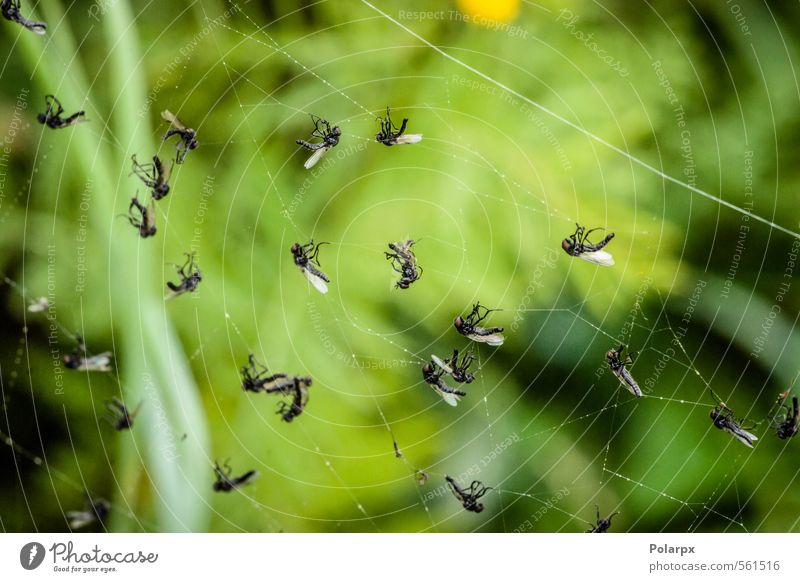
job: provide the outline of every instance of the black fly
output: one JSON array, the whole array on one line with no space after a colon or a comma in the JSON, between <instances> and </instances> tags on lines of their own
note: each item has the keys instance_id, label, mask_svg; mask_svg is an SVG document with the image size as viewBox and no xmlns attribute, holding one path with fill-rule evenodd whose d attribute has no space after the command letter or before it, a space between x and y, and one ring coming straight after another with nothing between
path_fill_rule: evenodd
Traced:
<instances>
[{"instance_id":1,"label":"black fly","mask_svg":"<svg viewBox=\"0 0 800 582\"><path fill-rule=\"evenodd\" d=\"M237 477L231 477L232 470L227 461L221 466L217 463L214 464L215 481L212 487L215 492L230 492L240 487L251 483L258 475L257 470L250 470L243 474Z\"/></svg>"},{"instance_id":2,"label":"black fly","mask_svg":"<svg viewBox=\"0 0 800 582\"><path fill-rule=\"evenodd\" d=\"M476 480L471 483L469 488L465 490L458 485L452 477L446 475L445 478L448 485L454 495L466 510L478 513L484 511L484 505L477 501L493 488L484 486L481 482Z\"/></svg>"},{"instance_id":3,"label":"black fly","mask_svg":"<svg viewBox=\"0 0 800 582\"><path fill-rule=\"evenodd\" d=\"M445 402L451 406L455 407L462 396L466 396L466 392L449 386L440 378L445 372L445 370L436 366L433 362L423 364L422 371L423 379Z\"/></svg>"},{"instance_id":4,"label":"black fly","mask_svg":"<svg viewBox=\"0 0 800 582\"><path fill-rule=\"evenodd\" d=\"M141 403L132 413L120 399L115 397L111 400L106 402L105 405L110 414L107 419L117 431L127 430L132 428L135 418L141 407Z\"/></svg>"},{"instance_id":5,"label":"black fly","mask_svg":"<svg viewBox=\"0 0 800 582\"><path fill-rule=\"evenodd\" d=\"M264 390L267 392L278 392L290 396L291 400L288 402L281 402L276 412L284 422L290 423L303 412L308 402L308 389L312 384L312 379L308 377L295 377L290 380L291 384L283 383L270 389Z\"/></svg>"},{"instance_id":6,"label":"black fly","mask_svg":"<svg viewBox=\"0 0 800 582\"><path fill-rule=\"evenodd\" d=\"M279 385L282 381L287 379L287 375L283 373L270 374L267 368L256 361L254 355L250 353L248 362L249 363L241 368L242 384L243 391L256 392L267 391L276 384Z\"/></svg>"},{"instance_id":7,"label":"black fly","mask_svg":"<svg viewBox=\"0 0 800 582\"><path fill-rule=\"evenodd\" d=\"M304 163L304 168L309 169L315 165L324 155L330 149L338 145L341 134L341 129L337 126L331 127L331 124L326 120L312 114L310 116L314 125L314 129L310 135L314 138L322 140L316 143L311 143L305 140L299 139L295 143L314 153Z\"/></svg>"},{"instance_id":8,"label":"black fly","mask_svg":"<svg viewBox=\"0 0 800 582\"><path fill-rule=\"evenodd\" d=\"M21 15L20 10L20 0L3 0L0 3L0 13L8 20L19 24L29 30L37 34L42 35L46 34L46 24L43 22L38 22L32 21Z\"/></svg>"},{"instance_id":9,"label":"black fly","mask_svg":"<svg viewBox=\"0 0 800 582\"><path fill-rule=\"evenodd\" d=\"M396 287L402 289L408 289L412 283L420 279L423 270L418 266L416 258L411 248L415 242L414 240L408 240L404 242L389 243L388 246L392 252L385 252L386 259L391 261L391 266L393 270L401 275L400 280L396 283Z\"/></svg>"},{"instance_id":10,"label":"black fly","mask_svg":"<svg viewBox=\"0 0 800 582\"><path fill-rule=\"evenodd\" d=\"M602 249L614 238L615 233L610 233L602 240L599 243L593 244L588 241L589 235L593 232L601 229L592 229L587 232L585 228L576 223L576 229L575 233L562 241L562 247L565 252L571 256L577 257L594 264L602 266L614 266L614 260L612 255Z\"/></svg>"},{"instance_id":11,"label":"black fly","mask_svg":"<svg viewBox=\"0 0 800 582\"><path fill-rule=\"evenodd\" d=\"M54 95L45 95L45 101L46 107L45 112L37 115L37 119L39 123L47 126L53 129L58 129L71 126L83 121L84 111L79 111L66 118L61 117L64 112L62 105Z\"/></svg>"},{"instance_id":12,"label":"black fly","mask_svg":"<svg viewBox=\"0 0 800 582\"><path fill-rule=\"evenodd\" d=\"M432 361L440 368L450 375L456 382L463 383L470 383L474 381L475 376L467 371L474 360L474 355L471 349L462 355L461 361L459 362L459 350L454 348L452 357L445 360L440 359L437 355L432 355Z\"/></svg>"},{"instance_id":13,"label":"black fly","mask_svg":"<svg viewBox=\"0 0 800 582\"><path fill-rule=\"evenodd\" d=\"M391 120L389 108L387 106L386 117L380 120L381 127L380 132L375 136L378 142L388 146L418 143L422 138L422 134L405 134L406 127L409 120L408 118L404 118L399 128L396 127Z\"/></svg>"},{"instance_id":14,"label":"black fly","mask_svg":"<svg viewBox=\"0 0 800 582\"><path fill-rule=\"evenodd\" d=\"M64 364L67 368L80 371L97 371L106 372L111 370L110 364L111 360L111 352L104 352L98 355L90 356L86 348L85 343L80 335L76 335L75 338L77 344L72 353L66 354L63 357Z\"/></svg>"},{"instance_id":15,"label":"black fly","mask_svg":"<svg viewBox=\"0 0 800 582\"><path fill-rule=\"evenodd\" d=\"M111 504L107 500L100 498L92 498L87 496L87 500L85 505L85 509L81 511L67 511L66 516L71 529L79 529L96 522L102 526L111 508Z\"/></svg>"},{"instance_id":16,"label":"black fly","mask_svg":"<svg viewBox=\"0 0 800 582\"><path fill-rule=\"evenodd\" d=\"M185 253L186 259L185 263L181 266L176 265L176 270L181 280L177 283L167 282L167 287L173 292L167 295L164 299L171 299L185 293L190 293L195 291L202 280L202 273L195 263L195 253Z\"/></svg>"},{"instance_id":17,"label":"black fly","mask_svg":"<svg viewBox=\"0 0 800 582\"><path fill-rule=\"evenodd\" d=\"M775 405L778 409L776 413L771 417L771 425L776 431L777 436L781 439L790 439L796 435L800 427L800 407L797 396L792 396L792 402L791 407L785 403L791 393L788 391L781 393Z\"/></svg>"},{"instance_id":18,"label":"black fly","mask_svg":"<svg viewBox=\"0 0 800 582\"><path fill-rule=\"evenodd\" d=\"M599 508L596 504L596 524L590 524L590 529L586 530L586 533L604 533L608 531L611 526L611 521L614 516L618 515L619 512L615 512L610 515L606 518L600 518Z\"/></svg>"},{"instance_id":19,"label":"black fly","mask_svg":"<svg viewBox=\"0 0 800 582\"><path fill-rule=\"evenodd\" d=\"M606 354L606 359L611 370L623 385L633 394L638 397L643 395L641 390L637 383L632 376L626 366L633 365L633 357L629 354L623 357L623 353L626 348L624 344L620 344L616 349L609 350Z\"/></svg>"},{"instance_id":20,"label":"black fly","mask_svg":"<svg viewBox=\"0 0 800 582\"><path fill-rule=\"evenodd\" d=\"M173 165L165 166L157 155L153 156L153 163L139 164L135 154L132 157L132 172L150 189L153 200L159 200L165 197L170 191L169 181Z\"/></svg>"},{"instance_id":21,"label":"black fly","mask_svg":"<svg viewBox=\"0 0 800 582\"><path fill-rule=\"evenodd\" d=\"M475 303L469 315L465 317L457 316L454 320L454 327L460 334L476 342L485 343L491 346L496 347L503 344L504 338L501 333L505 328L499 327L484 328L478 325L487 317L489 313L500 310L494 309L489 309L480 305L480 303Z\"/></svg>"},{"instance_id":22,"label":"black fly","mask_svg":"<svg viewBox=\"0 0 800 582\"><path fill-rule=\"evenodd\" d=\"M172 113L168 109L161 113L162 118L170 124L170 128L162 139L163 142L175 135L179 136L180 138L176 145L177 151L175 163L182 164L189 151L197 148L198 144L196 137L196 132L193 128L188 128Z\"/></svg>"},{"instance_id":23,"label":"black fly","mask_svg":"<svg viewBox=\"0 0 800 582\"><path fill-rule=\"evenodd\" d=\"M735 418L733 411L721 402L710 411L710 417L713 421L715 427L728 433L751 449L757 437L742 427L745 421Z\"/></svg>"},{"instance_id":24,"label":"black fly","mask_svg":"<svg viewBox=\"0 0 800 582\"><path fill-rule=\"evenodd\" d=\"M124 215L132 226L138 229L140 238L147 238L155 235L157 231L155 221L156 219L155 206L152 199L146 207L138 200L138 196L131 199L128 215Z\"/></svg>"},{"instance_id":25,"label":"black fly","mask_svg":"<svg viewBox=\"0 0 800 582\"><path fill-rule=\"evenodd\" d=\"M293 244L291 248L291 252L294 258L294 262L300 269L303 274L316 289L323 294L328 292L328 288L327 284L331 280L319 269L320 265L318 257L320 246L331 243L324 242L316 244L311 240L308 244L304 245L297 243Z\"/></svg>"}]
</instances>

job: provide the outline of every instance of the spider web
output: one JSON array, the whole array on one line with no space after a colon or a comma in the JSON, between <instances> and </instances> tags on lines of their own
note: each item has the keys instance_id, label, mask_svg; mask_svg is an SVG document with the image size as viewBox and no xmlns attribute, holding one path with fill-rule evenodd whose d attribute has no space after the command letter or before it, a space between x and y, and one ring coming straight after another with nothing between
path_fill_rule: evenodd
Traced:
<instances>
[{"instance_id":1,"label":"spider web","mask_svg":"<svg viewBox=\"0 0 800 582\"><path fill-rule=\"evenodd\" d=\"M731 356L706 347L713 329L692 321L690 333L675 325L667 305L687 299L676 285L663 292L653 282L633 300L599 274L577 303L556 267L544 266L557 293L534 308L518 307L520 274L526 271L519 254L503 290L491 295L471 276L470 257L496 235L491 221L480 238L428 228L412 234L441 253L450 248L461 253L457 274L435 263L436 251L426 251L426 274L482 291L463 303L434 301L422 319L446 323L417 342L404 337L421 323L393 326L358 313L336 293L306 299L339 359L314 358L288 334L291 352L280 353L258 322L264 321L256 287L258 232L264 222L279 228L278 281L283 329L299 325L288 300L302 282L284 252L295 241L317 240L325 222L285 212L277 219L275 209L288 210L292 199L287 172L299 163L300 153L280 162L267 152L270 140L287 139L284 126L262 135L249 120L262 108L278 109L291 121L323 110L338 99L351 113L335 122L343 126L343 140L375 145L365 136L392 96L371 95L360 86L398 80L418 86L419 100L402 106L416 124L416 115L434 122L417 148L430 156L430 166L401 168L432 172L443 159L501 189L473 185L453 175L454 191L482 208L504 207L521 225L541 219L556 239L570 233L579 217L554 203L543 177L535 173L535 187L523 185L506 161L461 128L480 119L454 106L452 76L401 74L340 87L337 77L346 65L323 57L312 65L299 55L315 35L281 43L270 31L306 9L327 4L325 0L261 26L246 2L236 18L219 24L204 41L217 58L215 69L227 79L226 95L243 114L229 141L202 143L207 149L219 148L215 169L233 145L252 145L252 164L263 178L249 258L252 319L232 308L225 284L203 288L203 297L222 308L216 312L196 310L196 348L187 355L196 368L213 365L203 347L224 329L232 360L241 365L252 352L273 371L284 370L291 355L315 378L309 407L288 432L263 412L275 402L247 402L268 437L281 444L280 456L309 458L326 474L289 472L226 415L228 399L240 398L233 365L223 386L210 386L230 456L254 459L266 480L279 479L307 498L331 490L341 494L334 510L311 509L299 514L305 503L288 503L270 487L257 484L238 493L258 519L230 507L214 508L216 523L242 531L300 529L387 531L395 529L515 531L536 516L530 530L579 531L594 520L595 502L605 516L619 510L616 529L635 531L652 526L651 513L661 518L662 531L705 531L707 522L726 531L761 531L767 516L788 496L792 481L775 493L767 478L783 451L755 485L751 475L754 454L712 427L706 416L720 394L742 417L763 419L774 398L774 382L763 378L756 400L737 400L738 383L750 380L748 360L728 390L719 389L731 378L725 369ZM445 356L466 344L447 323L478 299L502 310L492 315L492 324L506 325L508 341L524 345L516 362L484 345L477 348L477 378L457 409L448 411L423 382L418 371L432 353ZM443 58L442 70L464 69L653 174L709 201L753 219L762 228L799 237L794 231L670 175L617 146L521 92L431 42L372 3L361 0L368 10L336 23L336 30L368 25L400 29ZM654 362L665 365L642 400L630 396L603 365L603 353L621 343L639 353L630 370L638 380L653 378ZM490 510L481 515L466 515L444 486L445 473L461 481L480 480L494 489L482 500ZM0 437L17 455L48 471L52 483L83 491L91 490L86 482L79 483L3 432ZM172 211L172 197L165 210L158 206L160 232L173 248L186 248L188 227ZM334 266L349 252L380 254L388 241L348 239L345 234L330 246ZM330 442L334 429L356 434L382 431L380 451L357 446L354 454ZM644 441L660 427L671 414L682 421L662 450L650 444L630 446L626 435L639 430ZM267 54L250 70L239 69L225 55L231 39ZM265 88L259 83L259 67L288 64L297 74L282 86ZM683 428L706 421L706 434L678 459L673 456ZM333 193L314 187L305 196L336 199L355 182L338 167L324 171L324 178L341 173L342 189ZM305 102L288 89L311 80L326 94ZM540 367L516 395L507 386L522 378L526 355ZM762 498L774 502L760 522L746 517L751 503ZM337 417L316 403L343 401L344 418L363 422L340 426ZM37 296L7 276L5 280L26 302ZM100 138L124 152L122 144L106 124ZM367 364L386 362L393 362L392 374L375 374ZM567 276L594 268L571 259ZM235 198L229 207L225 230L234 229ZM702 451L711 440L722 454L712 459ZM676 462L673 479L658 477L658 471ZM554 370L563 375L556 390L541 387L554 378ZM508 332L512 319L534 336ZM454 224L467 222L463 205L453 215ZM659 381L662 375L679 380L672 390ZM157 528L127 509L144 530ZM623 327L611 313L615 310L629 313ZM756 432L762 441L771 437L766 422ZM203 5L194 3L207 23L213 21ZM566 365L564 353L584 344ZM430 477L424 486L416 482L420 470ZM697 472L698 459L708 461L708 470ZM380 49L405 50L408 46L388 44ZM580 191L572 176L567 177L574 193ZM398 514L412 526L397 526ZM223 246L222 269L230 261ZM336 269L335 283L347 277ZM633 224L635 235L649 232ZM341 367L351 368L344 383ZM680 478L691 467L692 480ZM606 311L594 306L606 300ZM613 224L618 233L627 225Z\"/></svg>"}]
</instances>

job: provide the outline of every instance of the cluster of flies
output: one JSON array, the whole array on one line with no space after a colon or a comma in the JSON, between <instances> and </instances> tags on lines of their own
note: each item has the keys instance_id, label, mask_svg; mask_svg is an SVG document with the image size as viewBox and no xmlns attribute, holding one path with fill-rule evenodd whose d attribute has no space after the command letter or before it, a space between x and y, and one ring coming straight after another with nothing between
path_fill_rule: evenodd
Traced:
<instances>
[{"instance_id":1,"label":"cluster of flies","mask_svg":"<svg viewBox=\"0 0 800 582\"><path fill-rule=\"evenodd\" d=\"M137 195L132 198L126 218L142 239L156 235L155 203L168 195L173 164L183 164L188 152L198 147L196 131L188 127L168 110L161 113L170 126L162 141L178 136L176 158L167 165L156 155L145 165L132 156L132 171L148 189L149 201L142 203ZM312 378L271 372L251 354L246 365L241 368L241 385L245 392L279 395L284 398L276 411L287 424L302 414L307 404ZM460 385L468 385L476 379L470 369L476 357L470 346L465 352L454 348L451 357L442 358L432 353L431 361L422 366L423 380L449 405L455 407L466 392L445 383L445 376ZM588 230L577 223L575 232L562 240L562 249L569 255L599 266L609 267L615 265L613 257L605 248L616 235L612 231L594 244L588 239L598 228ZM484 322L490 313L497 311L476 303L467 315L454 317L453 326L457 332L471 341L497 348L504 343L503 327L486 326ZM326 153L339 144L343 131L325 119L312 114L311 141L297 138L296 143L312 153L303 165L307 170L316 165ZM407 289L420 278L423 272L412 249L415 240L390 242L385 257L398 277L395 288ZM294 243L290 249L294 263L313 287L321 293L327 293L330 279L322 270L319 258L320 248L327 243L310 241L306 244ZM797 397L786 391L779 396L766 418L780 439L791 439L800 430L800 407ZM713 426L728 433L749 448L758 438L750 432L757 423L738 418L726 404L715 397L717 403L709 413ZM623 343L605 353L608 367L622 385L636 397L642 397L643 393L630 371L635 357ZM108 372L111 368L111 352L89 355L81 336L76 336L77 347L63 358L64 365L71 370ZM406 133L409 119L404 117L399 127L392 121L388 106L385 117L379 117L380 129L374 139L385 146L414 144L422 141L422 135ZM79 111L67 116L59 100L51 94L45 97L45 111L37 115L38 122L52 129L63 129L85 121L85 111ZM196 290L203 277L192 253L186 253L185 263L175 266L179 281L167 283L167 299ZM466 510L479 514L485 507L479 501L491 488L476 480L465 489L449 476L445 476L447 486ZM255 469L234 477L228 461L214 464L214 492L229 492L253 481L259 475ZM71 527L76 529L93 522L103 522L110 509L109 501L88 498L85 509L66 513ZM141 405L131 412L121 400L115 398L106 403L108 422L118 431L131 429ZM29 20L20 13L20 0L1 0L0 11L3 17L41 35L46 33L46 23ZM602 533L611 528L611 520L617 513L601 519L598 507L596 521L587 532ZM28 306L31 313L47 310L47 300L43 298ZM420 484L427 481L427 474L421 472Z\"/></svg>"}]
</instances>

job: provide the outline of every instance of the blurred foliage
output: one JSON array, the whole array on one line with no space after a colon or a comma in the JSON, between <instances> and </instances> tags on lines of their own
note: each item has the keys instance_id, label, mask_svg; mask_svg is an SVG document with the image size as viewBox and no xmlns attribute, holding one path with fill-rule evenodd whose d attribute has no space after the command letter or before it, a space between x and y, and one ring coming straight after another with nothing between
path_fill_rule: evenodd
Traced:
<instances>
[{"instance_id":1,"label":"blurred foliage","mask_svg":"<svg viewBox=\"0 0 800 582\"><path fill-rule=\"evenodd\" d=\"M796 380L798 298L793 288L778 299L794 239L656 175L438 54L360 1L304 3L147 2L47 3L45 39L4 21L0 135L12 138L0 199L0 284L2 432L17 444L0 449L0 524L5 531L65 530L64 511L81 508L85 489L113 500L112 530L229 531L582 531L595 512L619 511L614 531L793 531L800 506L791 450L798 443L779 441L763 422L753 452L711 426L707 383L741 416L763 419L777 395ZM509 3L507 28L466 21L454 2L405 2L403 8L382 0L372 3L447 53L662 171L792 230L800 228L796 70L800 37L796 4L697 1L677 9L673 2L559 2ZM457 409L446 406L422 381L419 366L433 352L444 355L463 344L451 321L477 301L502 310L490 319L508 330L503 348L479 347L480 373ZM166 108L198 130L200 145L173 174L171 194L159 203L157 237L140 241L121 215L142 185L130 175L130 157L172 156L172 143L159 145ZM237 375L251 350L273 370L314 377L307 412L289 425L274 413L278 398L242 393ZM615 268L603 269L571 258L557 248L577 223L614 230ZM71 350L78 331L93 352L115 351L114 374L65 373L59 393L52 358ZM310 133L309 112L341 125L343 140L313 171L305 171L294 140ZM621 338L639 353L632 372L653 391L636 402L605 369L604 354ZM412 237L425 276L407 291L397 290L382 251L404 237ZM331 242L320 254L332 291L320 296L298 275L288 248L311 239ZM163 303L165 284L189 250L196 251L204 279L197 293ZM412 147L385 148L371 140L386 105L425 139ZM88 124L45 132L34 120L46 93L56 93L68 110L86 109ZM480 516L463 511L443 486L445 473L493 486ZM104 401L116 395L145 404L132 432L117 434L101 419ZM260 479L237 493L212 495L212 463L230 458L235 472L257 468ZM49 343L50 321L24 307L50 289L57 316L57 342ZM423 487L413 477L417 468L431 475ZM764 351L751 354L768 325ZM602 60L619 60L625 75ZM674 339L691 308L687 329ZM467 12L481 3L459 2Z\"/></svg>"}]
</instances>

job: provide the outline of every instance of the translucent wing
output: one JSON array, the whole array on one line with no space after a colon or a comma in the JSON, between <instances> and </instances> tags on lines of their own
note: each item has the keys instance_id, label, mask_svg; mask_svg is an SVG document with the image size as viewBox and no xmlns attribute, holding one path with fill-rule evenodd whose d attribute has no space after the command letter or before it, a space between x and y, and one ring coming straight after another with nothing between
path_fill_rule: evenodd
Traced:
<instances>
[{"instance_id":1,"label":"translucent wing","mask_svg":"<svg viewBox=\"0 0 800 582\"><path fill-rule=\"evenodd\" d=\"M309 169L316 165L325 154L331 148L323 147L318 149L308 158L304 164L305 169Z\"/></svg>"},{"instance_id":2,"label":"translucent wing","mask_svg":"<svg viewBox=\"0 0 800 582\"><path fill-rule=\"evenodd\" d=\"M433 362L447 373L452 375L453 371L452 368L446 363L437 356L434 353L431 357Z\"/></svg>"},{"instance_id":3,"label":"translucent wing","mask_svg":"<svg viewBox=\"0 0 800 582\"><path fill-rule=\"evenodd\" d=\"M31 303L28 307L28 311L32 313L37 313L45 311L49 308L49 302L46 297L42 297Z\"/></svg>"},{"instance_id":4,"label":"translucent wing","mask_svg":"<svg viewBox=\"0 0 800 582\"><path fill-rule=\"evenodd\" d=\"M615 262L611 254L602 250L582 253L578 255L579 258L596 265L605 266L613 266Z\"/></svg>"},{"instance_id":5,"label":"translucent wing","mask_svg":"<svg viewBox=\"0 0 800 582\"><path fill-rule=\"evenodd\" d=\"M405 134L396 138L396 144L400 145L409 144L419 143L422 139L422 134Z\"/></svg>"},{"instance_id":6,"label":"translucent wing","mask_svg":"<svg viewBox=\"0 0 800 582\"><path fill-rule=\"evenodd\" d=\"M72 529L79 529L95 521L95 516L92 512L86 511L68 511L66 515L69 521L69 527Z\"/></svg>"},{"instance_id":7,"label":"translucent wing","mask_svg":"<svg viewBox=\"0 0 800 582\"><path fill-rule=\"evenodd\" d=\"M436 386L435 385L431 385L435 392L448 404L453 407L457 406L460 399L459 395L443 391Z\"/></svg>"},{"instance_id":8,"label":"translucent wing","mask_svg":"<svg viewBox=\"0 0 800 582\"><path fill-rule=\"evenodd\" d=\"M185 130L186 128L176 116L168 110L164 110L161 114L162 118L171 124L175 128L181 130Z\"/></svg>"},{"instance_id":9,"label":"translucent wing","mask_svg":"<svg viewBox=\"0 0 800 582\"><path fill-rule=\"evenodd\" d=\"M466 337L476 342L485 343L490 346L495 347L501 346L504 342L504 336L498 333L487 335L471 334Z\"/></svg>"},{"instance_id":10,"label":"translucent wing","mask_svg":"<svg viewBox=\"0 0 800 582\"><path fill-rule=\"evenodd\" d=\"M111 352L103 352L103 353L93 356L85 358L82 362L78 369L84 371L100 371L105 372L111 370L110 364L111 362Z\"/></svg>"},{"instance_id":11,"label":"translucent wing","mask_svg":"<svg viewBox=\"0 0 800 582\"><path fill-rule=\"evenodd\" d=\"M738 426L734 426L729 429L726 429L729 433L742 443L750 448L753 448L753 442L759 438L747 431Z\"/></svg>"},{"instance_id":12,"label":"translucent wing","mask_svg":"<svg viewBox=\"0 0 800 582\"><path fill-rule=\"evenodd\" d=\"M168 183L174 166L174 161L170 160L170 164L163 164L162 167L163 171L162 172L162 180L164 183Z\"/></svg>"},{"instance_id":13,"label":"translucent wing","mask_svg":"<svg viewBox=\"0 0 800 582\"><path fill-rule=\"evenodd\" d=\"M627 370L623 368L623 369L618 372L614 372L623 386L634 395L641 398L643 394L638 384Z\"/></svg>"},{"instance_id":14,"label":"translucent wing","mask_svg":"<svg viewBox=\"0 0 800 582\"><path fill-rule=\"evenodd\" d=\"M301 268L301 270L304 275L313 286L321 293L326 294L328 291L328 287L326 281L316 274L305 268Z\"/></svg>"}]
</instances>

